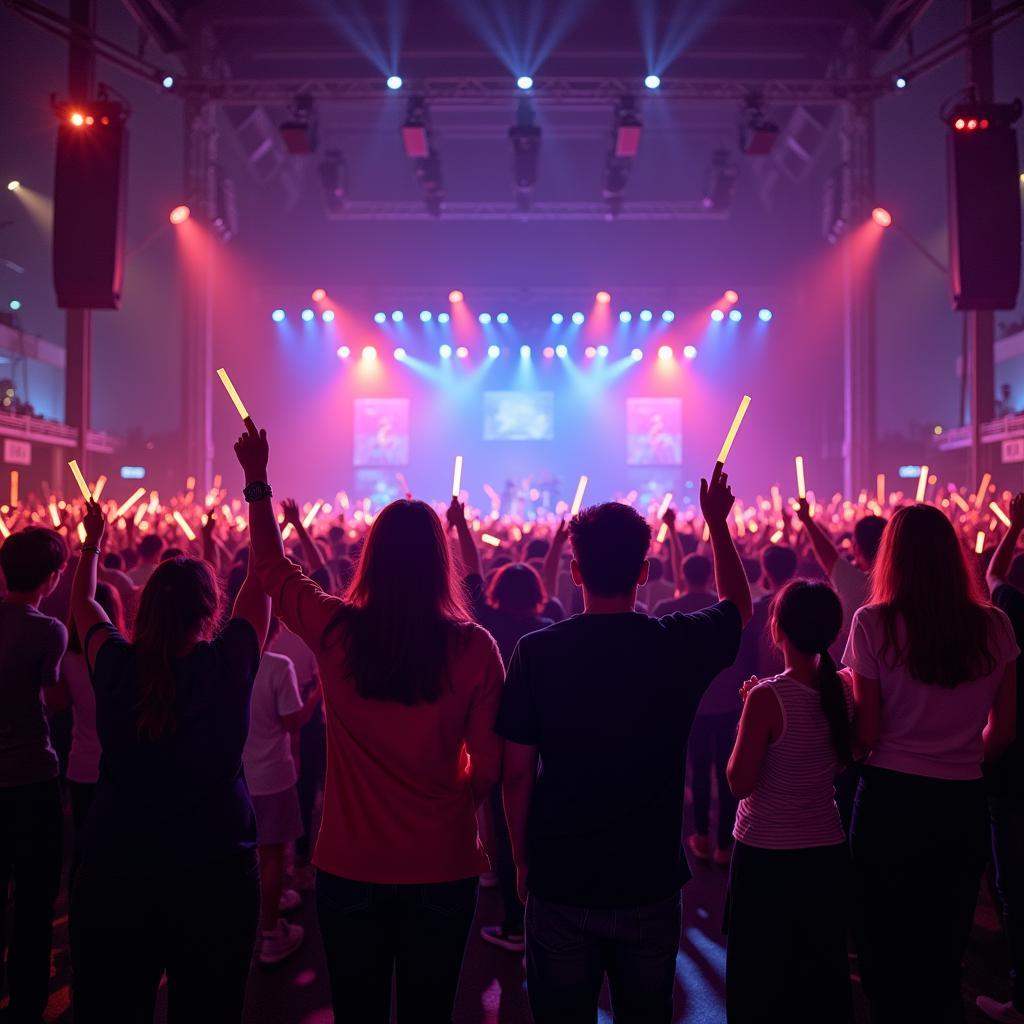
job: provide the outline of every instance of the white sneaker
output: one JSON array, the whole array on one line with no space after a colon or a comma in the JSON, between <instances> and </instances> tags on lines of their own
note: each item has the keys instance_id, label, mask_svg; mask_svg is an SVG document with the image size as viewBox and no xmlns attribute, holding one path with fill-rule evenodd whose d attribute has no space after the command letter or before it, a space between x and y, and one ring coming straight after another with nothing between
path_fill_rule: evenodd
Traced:
<instances>
[{"instance_id":1,"label":"white sneaker","mask_svg":"<svg viewBox=\"0 0 1024 1024\"><path fill-rule=\"evenodd\" d=\"M287 888L282 891L279 903L279 913L285 913L294 910L301 906L302 901L299 893L295 889Z\"/></svg>"},{"instance_id":2,"label":"white sneaker","mask_svg":"<svg viewBox=\"0 0 1024 1024\"><path fill-rule=\"evenodd\" d=\"M977 996L976 1003L978 1009L988 1017L1003 1024L1024 1024L1024 1013L1015 1009L1011 1002L1002 1003L986 996Z\"/></svg>"},{"instance_id":3,"label":"white sneaker","mask_svg":"<svg viewBox=\"0 0 1024 1024\"><path fill-rule=\"evenodd\" d=\"M270 965L278 963L297 950L304 940L304 930L301 925L292 924L282 919L278 921L276 929L270 933L262 932L258 959L261 964Z\"/></svg>"}]
</instances>

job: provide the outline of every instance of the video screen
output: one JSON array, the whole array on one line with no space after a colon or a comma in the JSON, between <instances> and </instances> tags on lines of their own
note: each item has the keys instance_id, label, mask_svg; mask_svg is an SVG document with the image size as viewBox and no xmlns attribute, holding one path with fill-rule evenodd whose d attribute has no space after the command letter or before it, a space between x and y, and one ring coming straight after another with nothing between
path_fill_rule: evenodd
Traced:
<instances>
[{"instance_id":1,"label":"video screen","mask_svg":"<svg viewBox=\"0 0 1024 1024\"><path fill-rule=\"evenodd\" d=\"M681 398L632 397L627 399L627 465L681 465Z\"/></svg>"},{"instance_id":2,"label":"video screen","mask_svg":"<svg viewBox=\"0 0 1024 1024\"><path fill-rule=\"evenodd\" d=\"M354 444L353 465L358 466L389 466L406 465L409 461L409 400L404 398L355 399L354 406Z\"/></svg>"},{"instance_id":3,"label":"video screen","mask_svg":"<svg viewBox=\"0 0 1024 1024\"><path fill-rule=\"evenodd\" d=\"M484 440L527 441L550 440L554 438L554 392L492 391L486 391L484 395Z\"/></svg>"}]
</instances>

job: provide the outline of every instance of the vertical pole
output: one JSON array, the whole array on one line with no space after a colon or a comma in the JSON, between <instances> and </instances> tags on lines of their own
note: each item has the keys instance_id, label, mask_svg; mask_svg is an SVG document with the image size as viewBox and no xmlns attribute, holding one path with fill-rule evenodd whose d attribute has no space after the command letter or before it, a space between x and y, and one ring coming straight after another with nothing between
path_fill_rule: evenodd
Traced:
<instances>
[{"instance_id":1,"label":"vertical pole","mask_svg":"<svg viewBox=\"0 0 1024 1024\"><path fill-rule=\"evenodd\" d=\"M91 417L91 351L92 333L91 310L82 308L66 310L65 423L77 430L75 457L83 472L88 476L88 439ZM92 39L95 28L96 7L95 0L71 0L69 13L72 29L69 47L69 66L68 89L71 102L85 103L93 98L95 71L95 56ZM68 478L65 466L62 474L54 479L54 485L59 488L62 480Z\"/></svg>"},{"instance_id":2,"label":"vertical pole","mask_svg":"<svg viewBox=\"0 0 1024 1024\"><path fill-rule=\"evenodd\" d=\"M965 313L968 339L968 371L970 375L970 418L971 422L970 481L979 481L984 473L994 468L995 453L983 445L981 438L981 426L994 417L995 378L994 359L995 324L993 310L973 310ZM986 31L972 38L967 51L967 84L973 86L974 98L981 103L992 102L994 90L992 34ZM967 25L990 14L992 9L991 0L965 0Z\"/></svg>"}]
</instances>

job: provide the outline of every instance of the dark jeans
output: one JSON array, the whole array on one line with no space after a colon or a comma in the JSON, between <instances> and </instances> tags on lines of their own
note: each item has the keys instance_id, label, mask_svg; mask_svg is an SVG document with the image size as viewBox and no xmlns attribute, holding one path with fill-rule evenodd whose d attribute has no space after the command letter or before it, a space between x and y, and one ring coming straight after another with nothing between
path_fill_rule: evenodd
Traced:
<instances>
[{"instance_id":1,"label":"dark jeans","mask_svg":"<svg viewBox=\"0 0 1024 1024\"><path fill-rule=\"evenodd\" d=\"M326 765L326 728L322 713L319 709L300 731L299 774L296 786L304 832L296 841L296 855L303 861L308 861L315 845L317 829L313 826L313 815L317 794L324 784Z\"/></svg>"},{"instance_id":2,"label":"dark jeans","mask_svg":"<svg viewBox=\"0 0 1024 1024\"><path fill-rule=\"evenodd\" d=\"M396 981L398 1020L426 1024L450 1024L466 942L476 909L477 877L431 884L387 885L354 881L318 870L316 884L317 910L327 962L336 1020L371 1024L389 1024L393 973Z\"/></svg>"},{"instance_id":3,"label":"dark jeans","mask_svg":"<svg viewBox=\"0 0 1024 1024\"><path fill-rule=\"evenodd\" d=\"M989 822L983 781L944 781L865 766L857 794L851 833L861 974L874 1024L918 1020L938 1024L961 1024L966 1020L961 993L961 964L972 925L981 875L988 855Z\"/></svg>"},{"instance_id":4,"label":"dark jeans","mask_svg":"<svg viewBox=\"0 0 1024 1024\"><path fill-rule=\"evenodd\" d=\"M995 886L1010 954L1012 991L1011 996L1014 1007L1024 1013L1024 798L989 798L992 854L995 870Z\"/></svg>"},{"instance_id":5,"label":"dark jeans","mask_svg":"<svg viewBox=\"0 0 1024 1024\"><path fill-rule=\"evenodd\" d=\"M8 946L7 975L11 1021L39 1020L48 1002L53 912L59 889L63 848L63 817L58 779L40 783L0 788L0 949L0 971L3 970L4 923L9 885L14 882L14 925Z\"/></svg>"},{"instance_id":6,"label":"dark jeans","mask_svg":"<svg viewBox=\"0 0 1024 1024\"><path fill-rule=\"evenodd\" d=\"M737 841L732 855L728 899L728 938L726 984L728 1024L760 1024L767 1021L785 1021L794 1024L842 1024L853 1020L847 948L850 871L850 854L845 843L836 846L788 850L759 849Z\"/></svg>"},{"instance_id":7,"label":"dark jeans","mask_svg":"<svg viewBox=\"0 0 1024 1024\"><path fill-rule=\"evenodd\" d=\"M70 930L75 1024L151 1021L162 974L167 975L168 1019L172 1022L238 1022L241 1016L259 915L259 877L255 851L246 851L230 858L177 871L145 875L85 865L79 867L71 905Z\"/></svg>"},{"instance_id":8,"label":"dark jeans","mask_svg":"<svg viewBox=\"0 0 1024 1024\"><path fill-rule=\"evenodd\" d=\"M73 891L79 863L78 841L85 819L94 796L96 787L96 783L82 783L68 780L67 784L70 798L71 809L75 840L69 873L68 888L69 892Z\"/></svg>"},{"instance_id":9,"label":"dark jeans","mask_svg":"<svg viewBox=\"0 0 1024 1024\"><path fill-rule=\"evenodd\" d=\"M503 927L506 933L522 935L524 927L524 907L518 896L516 871L506 819L503 806L500 786L495 786L490 795L495 844L496 869L505 912Z\"/></svg>"},{"instance_id":10,"label":"dark jeans","mask_svg":"<svg viewBox=\"0 0 1024 1024\"><path fill-rule=\"evenodd\" d=\"M530 894L526 912L528 994L535 1024L594 1024L603 977L607 974L615 1020L628 1024L671 1024L676 958L680 944L681 900L678 892L667 899L647 906L597 910L553 904Z\"/></svg>"},{"instance_id":11,"label":"dark jeans","mask_svg":"<svg viewBox=\"0 0 1024 1024\"><path fill-rule=\"evenodd\" d=\"M728 850L732 843L732 833L737 811L737 801L733 798L727 782L726 769L736 736L738 717L731 713L698 715L694 720L689 739L688 747L691 764L691 786L695 827L697 833L706 837L709 833L712 770L716 776L718 801L717 844L719 849Z\"/></svg>"}]
</instances>

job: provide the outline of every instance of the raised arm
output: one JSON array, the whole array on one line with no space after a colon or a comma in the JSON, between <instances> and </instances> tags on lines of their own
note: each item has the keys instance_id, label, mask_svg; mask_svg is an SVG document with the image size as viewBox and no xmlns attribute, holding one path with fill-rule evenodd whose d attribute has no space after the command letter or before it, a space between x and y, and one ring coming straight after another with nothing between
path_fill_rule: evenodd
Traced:
<instances>
[{"instance_id":1,"label":"raised arm","mask_svg":"<svg viewBox=\"0 0 1024 1024\"><path fill-rule=\"evenodd\" d=\"M558 580L562 554L568 535L568 523L562 519L552 537L551 542L543 564L542 580L549 598L557 596L558 591Z\"/></svg>"},{"instance_id":2,"label":"raised arm","mask_svg":"<svg viewBox=\"0 0 1024 1024\"><path fill-rule=\"evenodd\" d=\"M460 555L464 570L467 575L473 575L482 576L482 568L479 554L471 531L465 518L465 506L454 496L446 513L448 526L456 530L460 551Z\"/></svg>"},{"instance_id":3,"label":"raised arm","mask_svg":"<svg viewBox=\"0 0 1024 1024\"><path fill-rule=\"evenodd\" d=\"M737 608L744 626L751 620L753 612L748 580L740 557L728 528L728 516L735 499L728 484L728 477L720 463L716 463L710 484L705 478L701 480L700 501L702 514L708 527L713 555L717 590L720 600L730 600Z\"/></svg>"},{"instance_id":4,"label":"raised arm","mask_svg":"<svg viewBox=\"0 0 1024 1024\"><path fill-rule=\"evenodd\" d=\"M677 592L680 590L682 578L682 563L683 559L682 544L676 528L677 520L676 511L670 507L666 511L661 521L667 526L674 585Z\"/></svg>"},{"instance_id":5,"label":"raised arm","mask_svg":"<svg viewBox=\"0 0 1024 1024\"><path fill-rule=\"evenodd\" d=\"M71 591L71 613L79 636L84 643L93 627L98 624L109 624L109 617L96 599L97 571L106 524L105 517L97 502L89 501L83 520L86 536L81 548ZM96 655L109 634L106 630L98 630L90 639L89 648L85 652L89 665L94 664Z\"/></svg>"},{"instance_id":6,"label":"raised arm","mask_svg":"<svg viewBox=\"0 0 1024 1024\"><path fill-rule=\"evenodd\" d=\"M838 550L828 535L814 520L810 513L810 506L806 498L801 498L798 503L797 516L799 520L804 526L815 556L825 573L830 575L835 564L840 556Z\"/></svg>"},{"instance_id":7,"label":"raised arm","mask_svg":"<svg viewBox=\"0 0 1024 1024\"><path fill-rule=\"evenodd\" d=\"M1006 583L1016 546L1024 527L1024 493L1018 493L1012 499L1010 505L1010 524L1002 538L992 558L987 571L986 577L990 591L1000 584Z\"/></svg>"},{"instance_id":8,"label":"raised arm","mask_svg":"<svg viewBox=\"0 0 1024 1024\"><path fill-rule=\"evenodd\" d=\"M249 522L252 551L257 560L269 562L284 557L283 543L273 509L270 494L249 502ZM250 417L244 421L248 432L242 435L234 445L235 453L242 468L246 487L256 483L266 484L269 449L265 430L258 430Z\"/></svg>"},{"instance_id":9,"label":"raised arm","mask_svg":"<svg viewBox=\"0 0 1024 1024\"><path fill-rule=\"evenodd\" d=\"M214 532L217 522L215 509L211 508L207 514L201 530L203 554L203 559L209 563L219 577L221 573L220 551L214 537Z\"/></svg>"},{"instance_id":10,"label":"raised arm","mask_svg":"<svg viewBox=\"0 0 1024 1024\"><path fill-rule=\"evenodd\" d=\"M294 499L282 499L281 506L286 524L290 523L293 527L298 538L308 565L309 573L313 573L320 569L327 569L326 563L318 546L314 543L302 521L298 506Z\"/></svg>"}]
</instances>

